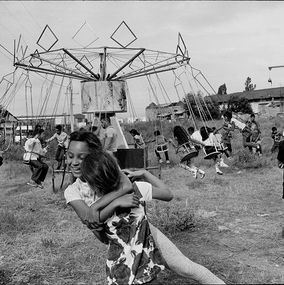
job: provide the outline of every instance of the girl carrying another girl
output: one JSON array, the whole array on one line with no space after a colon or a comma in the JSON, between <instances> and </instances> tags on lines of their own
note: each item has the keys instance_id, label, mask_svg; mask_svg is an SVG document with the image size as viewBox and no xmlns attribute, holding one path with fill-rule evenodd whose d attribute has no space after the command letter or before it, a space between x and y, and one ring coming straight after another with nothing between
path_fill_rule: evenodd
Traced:
<instances>
[{"instance_id":1,"label":"girl carrying another girl","mask_svg":"<svg viewBox=\"0 0 284 285\"><path fill-rule=\"evenodd\" d=\"M124 227L127 223L122 219L124 215L134 222L134 216L119 212L120 207L124 210L132 211L132 207L137 207L140 202L144 203L147 198L147 193L152 192L152 197L159 197L155 189L153 192L151 184L146 183L142 188L146 185L147 191L141 189L141 184L137 186L139 192L143 191L144 199L140 195L137 190L133 193L133 186L129 179L120 171L112 178L117 182L115 187L104 191L116 190L104 195L100 200L97 196L98 190L93 191L87 183L83 182L82 173L82 162L91 152L93 156L88 159L94 160L93 155L100 157L102 149L100 142L92 133L86 132L75 132L70 135L70 142L67 154L68 163L76 181L66 189L64 194L67 202L75 211L84 224L88 226L99 240L105 243L109 243L109 247L116 248L118 252L123 252L124 248L119 244L113 245L114 241L109 238L107 230L108 224L101 224L101 222L114 214L110 208L113 207L121 225L119 234L122 240L120 233L124 233L123 239L125 246L132 238L132 231L126 231L128 227ZM181 276L193 278L202 284L223 284L225 283L203 266L193 262L183 255L175 245L164 235L149 222L149 230L146 226L150 244L159 249L163 259L157 258L157 264L149 275L143 273L143 277L139 276L132 277L133 272L127 274L126 278L133 278L138 280L140 277L144 280L145 276L150 276L155 278L159 270L163 269L164 264L160 264L161 260L165 260L167 266ZM147 180L155 179L154 185L163 189L164 200L170 200L171 194L161 181L144 170L128 173L129 178L137 178ZM139 208L133 210L139 210L140 216L145 223L148 223L139 204ZM110 161L107 157L104 164L96 167L101 168ZM110 251L112 263L112 256L117 256L117 252ZM101 180L101 177L89 179L92 184L91 180L96 179ZM99 202L107 204L107 206L100 205ZM108 199L109 203L105 202L103 199ZM121 274L125 276L124 270ZM96 185L91 186L97 189ZM138 198L134 193L138 193ZM114 226L119 227L116 223ZM117 282L113 284L121 284ZM155 248L154 252L158 251ZM122 284L128 283L124 282Z\"/></svg>"}]
</instances>

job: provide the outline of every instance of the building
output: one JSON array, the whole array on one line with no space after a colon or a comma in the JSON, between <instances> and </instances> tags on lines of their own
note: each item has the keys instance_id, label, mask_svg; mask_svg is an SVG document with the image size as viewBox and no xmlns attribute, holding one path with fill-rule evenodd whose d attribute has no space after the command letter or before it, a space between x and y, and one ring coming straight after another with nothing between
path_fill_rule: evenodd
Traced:
<instances>
[{"instance_id":1,"label":"building","mask_svg":"<svg viewBox=\"0 0 284 285\"><path fill-rule=\"evenodd\" d=\"M9 135L13 134L17 125L19 120L7 110L3 108L0 108L0 127L1 137L6 136L4 135Z\"/></svg>"},{"instance_id":2,"label":"building","mask_svg":"<svg viewBox=\"0 0 284 285\"><path fill-rule=\"evenodd\" d=\"M221 110L227 108L230 98L235 97L240 98L244 98L248 99L254 113L264 116L275 116L280 113L284 113L284 87L279 87L275 88L271 88L255 90L239 92L229 94L225 95L213 95L209 97L215 99L218 103Z\"/></svg>"},{"instance_id":3,"label":"building","mask_svg":"<svg viewBox=\"0 0 284 285\"><path fill-rule=\"evenodd\" d=\"M158 104L158 105L152 102L149 106L146 107L146 120L149 121L160 119L165 120L174 120L187 117L184 103L181 101L177 102L175 102L167 104Z\"/></svg>"}]
</instances>

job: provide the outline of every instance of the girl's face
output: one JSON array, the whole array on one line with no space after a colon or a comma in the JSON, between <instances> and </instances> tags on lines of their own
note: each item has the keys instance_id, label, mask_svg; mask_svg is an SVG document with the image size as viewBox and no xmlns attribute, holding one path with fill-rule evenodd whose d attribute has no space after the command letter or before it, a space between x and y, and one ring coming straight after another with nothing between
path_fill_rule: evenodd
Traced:
<instances>
[{"instance_id":1,"label":"girl's face","mask_svg":"<svg viewBox=\"0 0 284 285\"><path fill-rule=\"evenodd\" d=\"M71 141L69 145L69 147L67 151L67 162L74 177L77 178L81 177L81 164L83 160L89 153L89 148L87 143L86 142L78 141Z\"/></svg>"}]
</instances>

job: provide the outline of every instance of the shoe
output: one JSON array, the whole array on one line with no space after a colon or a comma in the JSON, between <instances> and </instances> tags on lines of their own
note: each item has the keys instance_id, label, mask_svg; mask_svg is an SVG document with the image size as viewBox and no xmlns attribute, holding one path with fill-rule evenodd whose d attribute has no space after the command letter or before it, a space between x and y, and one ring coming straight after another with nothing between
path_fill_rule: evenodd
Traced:
<instances>
[{"instance_id":1,"label":"shoe","mask_svg":"<svg viewBox=\"0 0 284 285\"><path fill-rule=\"evenodd\" d=\"M196 169L193 173L193 178L197 179L197 171Z\"/></svg>"},{"instance_id":2,"label":"shoe","mask_svg":"<svg viewBox=\"0 0 284 285\"><path fill-rule=\"evenodd\" d=\"M216 169L216 173L219 175L223 175L223 173L220 169Z\"/></svg>"},{"instance_id":3,"label":"shoe","mask_svg":"<svg viewBox=\"0 0 284 285\"><path fill-rule=\"evenodd\" d=\"M43 184L41 182L37 184L38 187L42 189L44 188Z\"/></svg>"},{"instance_id":4,"label":"shoe","mask_svg":"<svg viewBox=\"0 0 284 285\"><path fill-rule=\"evenodd\" d=\"M168 160L167 159L166 164L170 164L170 161Z\"/></svg>"},{"instance_id":5,"label":"shoe","mask_svg":"<svg viewBox=\"0 0 284 285\"><path fill-rule=\"evenodd\" d=\"M224 163L223 159L221 159L219 165L220 167L224 167L225 168L230 167L228 165Z\"/></svg>"},{"instance_id":6,"label":"shoe","mask_svg":"<svg viewBox=\"0 0 284 285\"><path fill-rule=\"evenodd\" d=\"M222 160L219 165L221 167L227 168L230 166L226 164L225 164Z\"/></svg>"},{"instance_id":7,"label":"shoe","mask_svg":"<svg viewBox=\"0 0 284 285\"><path fill-rule=\"evenodd\" d=\"M163 160L161 159L160 158L159 163L163 163Z\"/></svg>"},{"instance_id":8,"label":"shoe","mask_svg":"<svg viewBox=\"0 0 284 285\"><path fill-rule=\"evenodd\" d=\"M203 170L199 169L198 171L200 175L200 177L202 180L205 176L205 172Z\"/></svg>"},{"instance_id":9,"label":"shoe","mask_svg":"<svg viewBox=\"0 0 284 285\"><path fill-rule=\"evenodd\" d=\"M38 185L35 181L31 180L28 182L27 181L27 185L29 185L33 187L38 187Z\"/></svg>"}]
</instances>

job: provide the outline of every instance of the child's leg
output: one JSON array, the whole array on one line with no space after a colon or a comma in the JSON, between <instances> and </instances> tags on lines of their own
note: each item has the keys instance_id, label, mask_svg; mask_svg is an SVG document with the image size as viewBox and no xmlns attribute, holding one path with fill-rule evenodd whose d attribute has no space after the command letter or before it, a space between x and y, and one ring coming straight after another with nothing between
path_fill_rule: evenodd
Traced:
<instances>
[{"instance_id":1,"label":"child's leg","mask_svg":"<svg viewBox=\"0 0 284 285\"><path fill-rule=\"evenodd\" d=\"M178 274L185 277L192 278L196 280L202 284L226 284L216 276L209 270L203 266L196 263L192 261L184 255L182 253L166 236L150 223L150 229L155 242L167 264L168 268L172 270Z\"/></svg>"},{"instance_id":2,"label":"child's leg","mask_svg":"<svg viewBox=\"0 0 284 285\"><path fill-rule=\"evenodd\" d=\"M179 165L180 167L185 169L191 172L192 173L194 178L197 178L197 173L198 169L195 166L191 165L190 161L187 161L185 165L185 163L180 163Z\"/></svg>"},{"instance_id":3,"label":"child's leg","mask_svg":"<svg viewBox=\"0 0 284 285\"><path fill-rule=\"evenodd\" d=\"M168 151L163 152L165 153L166 162L167 161L169 161L169 158Z\"/></svg>"},{"instance_id":4,"label":"child's leg","mask_svg":"<svg viewBox=\"0 0 284 285\"><path fill-rule=\"evenodd\" d=\"M284 199L284 168L283 170L283 181L282 186L283 184L283 190L282 199Z\"/></svg>"},{"instance_id":5,"label":"child's leg","mask_svg":"<svg viewBox=\"0 0 284 285\"><path fill-rule=\"evenodd\" d=\"M156 150L155 149L155 153L158 159L161 159L161 157L158 151Z\"/></svg>"},{"instance_id":6,"label":"child's leg","mask_svg":"<svg viewBox=\"0 0 284 285\"><path fill-rule=\"evenodd\" d=\"M217 156L213 158L215 165L215 169L217 174L221 175L224 173L220 170L219 165L220 167L220 162L221 158L218 156L220 155Z\"/></svg>"}]
</instances>

